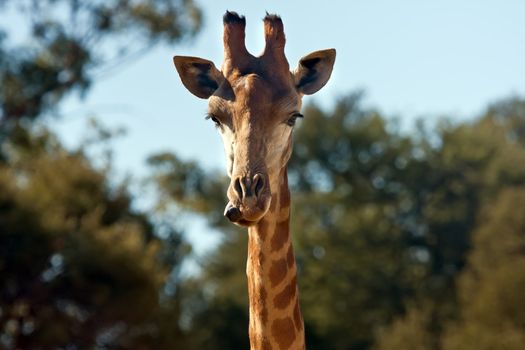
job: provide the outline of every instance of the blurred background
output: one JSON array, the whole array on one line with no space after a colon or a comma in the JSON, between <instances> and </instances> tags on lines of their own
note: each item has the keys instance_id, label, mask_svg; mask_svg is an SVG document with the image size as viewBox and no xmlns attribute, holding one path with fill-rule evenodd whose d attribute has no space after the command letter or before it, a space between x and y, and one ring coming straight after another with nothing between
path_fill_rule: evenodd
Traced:
<instances>
[{"instance_id":1,"label":"blurred background","mask_svg":"<svg viewBox=\"0 0 525 350\"><path fill-rule=\"evenodd\" d=\"M171 61L174 54L205 57L220 65L222 58L222 16L227 8L247 16L247 47L255 54L263 49L262 19L266 11L282 15L287 36L286 52L292 68L308 52L333 47L339 52L332 78L321 92L305 99L304 116L294 132L295 151L288 167L292 192L292 223L308 349L406 350L495 349L522 349L525 342L525 182L525 4L521 1L336 1L320 3L308 1L223 2L207 0L0 0L0 349L248 349L248 313L245 269L247 234L223 220L226 186L222 145L212 122L204 120L207 102L193 97L181 84Z\"/></svg>"}]
</instances>

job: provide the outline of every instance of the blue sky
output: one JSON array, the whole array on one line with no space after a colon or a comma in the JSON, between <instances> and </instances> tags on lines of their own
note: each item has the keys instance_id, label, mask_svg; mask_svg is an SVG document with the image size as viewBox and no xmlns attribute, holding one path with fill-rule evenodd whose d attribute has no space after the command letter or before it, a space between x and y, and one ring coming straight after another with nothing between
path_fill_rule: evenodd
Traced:
<instances>
[{"instance_id":1,"label":"blue sky","mask_svg":"<svg viewBox=\"0 0 525 350\"><path fill-rule=\"evenodd\" d=\"M525 96L525 1L519 0L454 0L426 1L418 0L316 1L282 0L260 1L235 0L231 1L197 0L204 12L204 27L194 42L170 47L157 47L140 60L124 66L115 74L101 78L83 101L71 96L60 108L64 118L54 119L49 122L68 145L75 145L84 136L87 116L95 116L108 126L115 127L124 126L128 131L127 136L115 142L115 160L119 174L129 174L136 178L147 174L144 161L149 154L165 150L174 152L185 158L196 159L207 167L225 173L221 142L211 122L204 120L206 103L187 92L180 82L172 63L173 54L197 56L213 60L219 68L222 58L222 16L226 9L237 11L247 17L246 41L248 49L255 54L263 49L262 19L266 11L279 14L283 18L287 39L286 52L291 65L295 66L300 57L318 49L337 48L337 58L332 78L324 89L312 97L306 97L305 102L313 100L329 108L338 97L357 89L365 89L367 104L377 107L388 115L400 116L402 123L408 130L418 116L431 121L442 115L449 115L454 120L463 120L479 113L488 103L513 94Z\"/></svg>"},{"instance_id":2,"label":"blue sky","mask_svg":"<svg viewBox=\"0 0 525 350\"><path fill-rule=\"evenodd\" d=\"M204 120L206 101L197 99L182 87L172 63L173 54L199 56L213 60L219 67L222 59L222 16L226 9L234 10L247 17L246 39L248 50L258 54L263 48L262 19L266 11L282 15L287 37L286 52L291 65L295 66L300 57L314 50L333 47L337 49L337 59L331 80L323 90L312 97L306 97L305 102L314 100L328 107L340 96L356 89L365 89L368 104L378 107L387 114L401 116L404 126L411 126L416 117L434 118L446 114L455 119L467 118L480 112L487 103L512 94L525 95L525 1L465 0L428 1L412 0L388 1L371 0L365 1L241 1L197 0L204 12L204 27L194 42L170 47L158 47L139 60L123 67L118 72L98 81L83 101L73 96L60 108L65 117L50 122L68 144L74 145L85 131L86 116L96 116L109 126L124 126L128 131L127 136L115 143L118 170L132 174L143 174L146 155L162 150L170 150L186 158L194 158L207 166L223 170L223 154L219 138L211 123Z\"/></svg>"}]
</instances>

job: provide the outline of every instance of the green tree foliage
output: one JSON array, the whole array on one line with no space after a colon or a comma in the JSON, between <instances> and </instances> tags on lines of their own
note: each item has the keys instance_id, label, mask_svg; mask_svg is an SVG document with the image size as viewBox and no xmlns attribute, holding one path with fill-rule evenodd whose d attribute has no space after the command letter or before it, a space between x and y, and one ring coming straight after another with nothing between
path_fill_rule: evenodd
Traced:
<instances>
[{"instance_id":1,"label":"green tree foliage","mask_svg":"<svg viewBox=\"0 0 525 350\"><path fill-rule=\"evenodd\" d=\"M222 212L216 209L224 205L223 200L224 187L227 186L226 176L214 177L199 166L196 162L183 160L171 153L164 152L150 156L147 161L152 170L153 174L151 179L156 185L159 190L159 209L164 209L175 201L180 208L201 214L206 214L211 221L217 225L223 225L224 223Z\"/></svg>"},{"instance_id":2,"label":"green tree foliage","mask_svg":"<svg viewBox=\"0 0 525 350\"><path fill-rule=\"evenodd\" d=\"M97 77L107 74L109 69L117 67L127 59L135 58L157 43L162 42L172 43L191 36L200 28L201 14L192 0L142 0L78 1L62 0L18 1L9 0L0 2L0 8L4 13L0 18L7 15L16 17L19 29L23 28L28 30L30 37L27 42L9 42L6 38L10 28L0 27L0 124L4 128L9 125L8 121L24 118L34 119L55 106L66 94L76 90L83 93Z\"/></svg>"},{"instance_id":3,"label":"green tree foliage","mask_svg":"<svg viewBox=\"0 0 525 350\"><path fill-rule=\"evenodd\" d=\"M450 325L444 343L444 349L504 349L508 350L521 349L525 343L525 302L522 294L525 289L525 186L503 189L497 199L487 204L474 236L474 248L469 257L469 266L460 278L459 289L461 304L461 320Z\"/></svg>"},{"instance_id":4,"label":"green tree foliage","mask_svg":"<svg viewBox=\"0 0 525 350\"><path fill-rule=\"evenodd\" d=\"M135 344L135 338L152 341L168 325L155 322L167 312L159 300L167 277L173 267L179 265L184 255L185 249L178 232L172 230L164 233L170 240L160 241L146 216L131 209L131 198L125 186L109 186L106 172L95 169L81 151L68 152L46 131L32 133L20 128L16 132L19 142L4 145L8 150L10 164L0 166L0 279L2 283L0 294L0 329L3 345L8 348L39 348L111 346L117 344ZM182 332L175 321L172 325L171 345ZM177 318L176 308L170 305L171 318Z\"/></svg>"},{"instance_id":5,"label":"green tree foliage","mask_svg":"<svg viewBox=\"0 0 525 350\"><path fill-rule=\"evenodd\" d=\"M409 309L405 315L393 321L389 326L385 334L380 334L374 348L380 350L402 349L407 350L428 350L435 349L435 338L430 330L431 326L431 316L427 310L413 307Z\"/></svg>"},{"instance_id":6,"label":"green tree foliage","mask_svg":"<svg viewBox=\"0 0 525 350\"><path fill-rule=\"evenodd\" d=\"M476 297L484 284L464 282L478 275L479 256L483 255L483 264L492 265L496 258L511 264L511 257L496 253L510 243L501 239L501 229L496 225L487 225L494 212L505 213L506 218L519 221L522 216L518 203L514 208L498 198L507 196L507 192L521 187L525 182L525 149L523 145L523 135L519 133L523 128L525 117L524 100L510 99L490 106L482 116L472 122L456 126L449 125L441 128L439 147L435 147L430 158L433 169L427 177L436 180L424 210L429 227L427 237L430 255L435 260L430 266L435 277L425 279L419 304L411 307L424 311L413 310L403 319L396 321L395 326L382 335L380 349L388 349L389 344L408 332L413 331L410 314L420 312L425 321L420 326L420 337L427 337L427 343L432 345L431 349L451 348L460 349L481 348L481 330L477 328L479 339L474 336L467 341L472 318L465 325L464 333L452 331L458 326L452 320L469 315L475 299L481 304L495 302L489 297L483 300ZM519 291L519 287L509 274L503 269L490 275L495 279L491 283L494 292L502 290L504 280L511 284L503 289L512 294ZM492 333L484 332L483 337L491 338L493 342L487 342L487 349L504 349L501 336L495 328ZM479 243L480 237L491 242L491 249L482 254L479 249L485 249L489 246ZM492 319L495 323L504 322L504 310ZM442 344L443 337L447 342ZM461 284L457 285L458 277ZM519 309L519 303L514 305Z\"/></svg>"}]
</instances>

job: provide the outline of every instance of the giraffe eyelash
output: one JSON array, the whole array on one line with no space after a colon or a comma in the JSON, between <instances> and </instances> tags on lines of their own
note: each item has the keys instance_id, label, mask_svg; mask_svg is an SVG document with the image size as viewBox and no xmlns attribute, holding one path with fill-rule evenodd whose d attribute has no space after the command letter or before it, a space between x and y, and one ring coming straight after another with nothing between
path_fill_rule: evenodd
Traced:
<instances>
[{"instance_id":1,"label":"giraffe eyelash","mask_svg":"<svg viewBox=\"0 0 525 350\"><path fill-rule=\"evenodd\" d=\"M210 113L206 114L205 119L207 120L211 119L214 123L216 127L220 127L221 126L221 122L220 121L217 117L212 114L208 114Z\"/></svg>"},{"instance_id":2,"label":"giraffe eyelash","mask_svg":"<svg viewBox=\"0 0 525 350\"><path fill-rule=\"evenodd\" d=\"M297 112L297 113L292 114L286 122L286 124L292 127L294 126L297 118L303 118L305 117L301 114Z\"/></svg>"}]
</instances>

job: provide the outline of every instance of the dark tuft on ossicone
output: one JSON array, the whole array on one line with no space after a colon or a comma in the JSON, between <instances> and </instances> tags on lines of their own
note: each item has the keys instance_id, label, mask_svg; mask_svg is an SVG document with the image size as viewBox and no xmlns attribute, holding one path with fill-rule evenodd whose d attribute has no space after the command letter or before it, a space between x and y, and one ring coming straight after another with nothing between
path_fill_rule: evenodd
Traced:
<instances>
[{"instance_id":1,"label":"dark tuft on ossicone","mask_svg":"<svg viewBox=\"0 0 525 350\"><path fill-rule=\"evenodd\" d=\"M271 22L282 21L281 19L278 15L274 14L270 14L267 12L266 11L266 15L264 19L263 18L264 22Z\"/></svg>"},{"instance_id":2,"label":"dark tuft on ossicone","mask_svg":"<svg viewBox=\"0 0 525 350\"><path fill-rule=\"evenodd\" d=\"M237 12L230 11L226 11L225 15L223 17L223 23L226 24L240 24L244 25L246 24L246 20L244 16L241 16L236 13Z\"/></svg>"}]
</instances>

